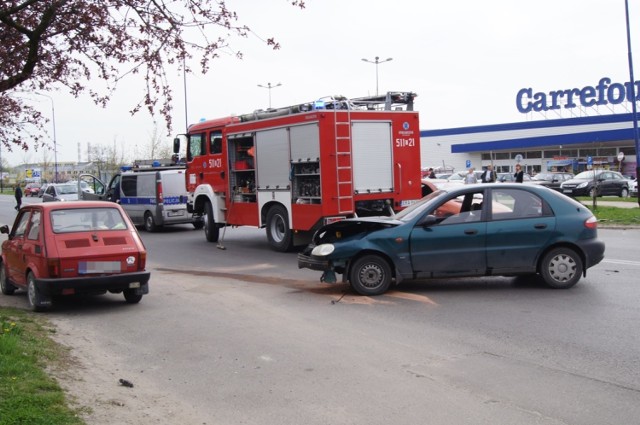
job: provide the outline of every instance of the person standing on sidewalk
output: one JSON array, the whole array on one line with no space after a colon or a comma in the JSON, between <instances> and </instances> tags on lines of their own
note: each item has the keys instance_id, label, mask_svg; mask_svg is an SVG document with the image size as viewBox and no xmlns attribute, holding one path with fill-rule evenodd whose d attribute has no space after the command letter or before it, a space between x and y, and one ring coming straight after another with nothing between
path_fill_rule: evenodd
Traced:
<instances>
[{"instance_id":1,"label":"person standing on sidewalk","mask_svg":"<svg viewBox=\"0 0 640 425\"><path fill-rule=\"evenodd\" d=\"M15 196L17 205L16 205L15 209L18 210L20 209L22 201L23 194L19 184L18 183L15 187Z\"/></svg>"},{"instance_id":2,"label":"person standing on sidewalk","mask_svg":"<svg viewBox=\"0 0 640 425\"><path fill-rule=\"evenodd\" d=\"M473 184L477 183L477 179L474 172L476 170L473 168L469 168L468 173L465 178L464 182L466 183L464 184Z\"/></svg>"},{"instance_id":3,"label":"person standing on sidewalk","mask_svg":"<svg viewBox=\"0 0 640 425\"><path fill-rule=\"evenodd\" d=\"M520 164L516 164L515 169L514 178L516 183L523 183L524 174L521 168Z\"/></svg>"},{"instance_id":4,"label":"person standing on sidewalk","mask_svg":"<svg viewBox=\"0 0 640 425\"><path fill-rule=\"evenodd\" d=\"M496 174L493 170L493 166L492 165L488 165L481 177L482 184L483 183L492 183L496 182Z\"/></svg>"}]
</instances>

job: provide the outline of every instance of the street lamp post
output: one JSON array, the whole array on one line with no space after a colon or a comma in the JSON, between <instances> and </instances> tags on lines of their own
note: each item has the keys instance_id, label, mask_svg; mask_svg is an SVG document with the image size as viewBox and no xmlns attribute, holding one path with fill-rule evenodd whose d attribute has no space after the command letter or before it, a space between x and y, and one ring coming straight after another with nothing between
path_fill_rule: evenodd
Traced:
<instances>
[{"instance_id":1,"label":"street lamp post","mask_svg":"<svg viewBox=\"0 0 640 425\"><path fill-rule=\"evenodd\" d=\"M638 130L637 109L636 102L637 102L635 90L635 84L633 68L633 64L631 46L628 0L625 0L626 28L627 36L628 58L630 78L630 82L629 86L631 91L632 107L634 140L636 159L636 178L640 177L640 146ZM640 192L638 192L638 203L640 206Z\"/></svg>"},{"instance_id":2,"label":"street lamp post","mask_svg":"<svg viewBox=\"0 0 640 425\"><path fill-rule=\"evenodd\" d=\"M269 82L266 86L264 85L258 84L258 87L264 88L268 89L269 93L269 109L271 109L271 89L274 88L278 87L282 85L281 83L276 83L278 84L273 85Z\"/></svg>"},{"instance_id":3,"label":"street lamp post","mask_svg":"<svg viewBox=\"0 0 640 425\"><path fill-rule=\"evenodd\" d=\"M388 62L394 59L388 58L384 60L380 61L380 60L379 56L376 56L374 61L373 61L363 58L362 61L370 63L375 64L376 74L376 97L379 93L378 86L378 65L382 63Z\"/></svg>"},{"instance_id":4,"label":"street lamp post","mask_svg":"<svg viewBox=\"0 0 640 425\"><path fill-rule=\"evenodd\" d=\"M57 183L58 175L57 147L56 128L55 114L55 110L54 101L52 97L48 95L42 93L34 92L34 94L48 98L51 102L52 115L53 133L54 157L54 183Z\"/></svg>"}]
</instances>

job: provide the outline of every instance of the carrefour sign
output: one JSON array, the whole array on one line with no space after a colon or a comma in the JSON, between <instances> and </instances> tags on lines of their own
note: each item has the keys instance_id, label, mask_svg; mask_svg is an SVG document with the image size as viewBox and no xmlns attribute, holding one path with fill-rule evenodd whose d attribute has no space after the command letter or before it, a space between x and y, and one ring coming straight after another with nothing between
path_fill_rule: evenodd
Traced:
<instances>
[{"instance_id":1,"label":"carrefour sign","mask_svg":"<svg viewBox=\"0 0 640 425\"><path fill-rule=\"evenodd\" d=\"M575 108L579 105L585 107L590 107L598 105L619 104L626 101L630 102L633 101L632 90L632 86L630 82L620 83L613 83L610 78L604 77L599 80L598 85L545 92L534 92L532 88L523 88L518 91L516 99L516 105L519 112L523 113L536 112L540 112L560 109L563 103L565 109ZM633 89L638 99L638 93L640 86L640 81L636 81Z\"/></svg>"}]
</instances>

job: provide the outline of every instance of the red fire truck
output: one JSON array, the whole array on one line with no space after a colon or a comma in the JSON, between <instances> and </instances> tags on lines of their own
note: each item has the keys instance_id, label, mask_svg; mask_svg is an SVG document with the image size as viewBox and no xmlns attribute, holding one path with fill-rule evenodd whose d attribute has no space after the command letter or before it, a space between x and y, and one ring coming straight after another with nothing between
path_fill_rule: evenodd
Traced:
<instances>
[{"instance_id":1,"label":"red fire truck","mask_svg":"<svg viewBox=\"0 0 640 425\"><path fill-rule=\"evenodd\" d=\"M188 195L188 212L205 216L205 234L208 241L218 242L220 229L226 226L250 225L265 228L270 247L278 251L287 251L295 245L307 243L315 230L325 223L349 217L372 215L390 215L421 198L420 137L418 112L413 111L414 92L390 92L383 95L351 99L340 97L331 97L308 103L201 122L190 126L186 138L186 183ZM181 136L174 140L174 152L179 152Z\"/></svg>"}]
</instances>

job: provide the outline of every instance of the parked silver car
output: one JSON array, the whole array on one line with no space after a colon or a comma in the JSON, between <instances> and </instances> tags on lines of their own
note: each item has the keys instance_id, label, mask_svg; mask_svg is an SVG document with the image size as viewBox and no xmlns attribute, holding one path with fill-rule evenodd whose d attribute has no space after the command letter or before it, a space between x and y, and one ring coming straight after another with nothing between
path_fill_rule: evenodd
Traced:
<instances>
[{"instance_id":1,"label":"parked silver car","mask_svg":"<svg viewBox=\"0 0 640 425\"><path fill-rule=\"evenodd\" d=\"M78 189L77 184L71 183L54 183L56 184L51 184L46 188L44 193L42 197L42 202L67 201L78 200Z\"/></svg>"}]
</instances>

